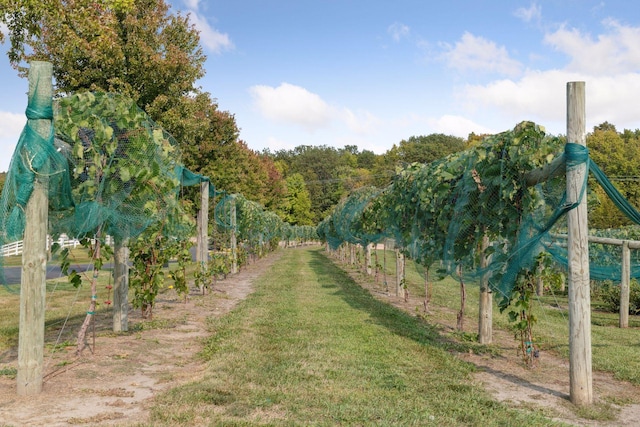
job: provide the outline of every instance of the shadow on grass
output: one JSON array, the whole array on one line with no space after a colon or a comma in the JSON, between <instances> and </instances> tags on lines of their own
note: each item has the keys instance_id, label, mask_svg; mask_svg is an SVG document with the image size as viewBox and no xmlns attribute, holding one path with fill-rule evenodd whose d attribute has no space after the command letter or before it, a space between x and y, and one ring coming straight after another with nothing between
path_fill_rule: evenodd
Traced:
<instances>
[{"instance_id":1,"label":"shadow on grass","mask_svg":"<svg viewBox=\"0 0 640 427\"><path fill-rule=\"evenodd\" d=\"M395 334L415 341L424 345L436 346L451 351L466 352L476 347L471 343L459 343L442 335L437 327L419 318L412 316L397 308L378 300L354 281L347 273L336 265L319 250L314 250L310 252L312 258L309 265L319 279L323 288L336 288L335 295L339 296L353 308L367 312L375 323L384 327Z\"/></svg>"},{"instance_id":2,"label":"shadow on grass","mask_svg":"<svg viewBox=\"0 0 640 427\"><path fill-rule=\"evenodd\" d=\"M481 352L485 346L472 342L459 342L443 335L438 328L421 318L415 317L393 306L378 300L358 284L343 270L319 250L311 251L312 259L309 264L320 280L324 288L336 288L335 295L339 296L354 309L365 311L369 314L375 323L398 335L415 341L423 345L436 347L452 353ZM534 384L522 378L483 366L473 364L476 368L492 375L528 388L534 391L567 399L567 395L552 389Z\"/></svg>"}]
</instances>

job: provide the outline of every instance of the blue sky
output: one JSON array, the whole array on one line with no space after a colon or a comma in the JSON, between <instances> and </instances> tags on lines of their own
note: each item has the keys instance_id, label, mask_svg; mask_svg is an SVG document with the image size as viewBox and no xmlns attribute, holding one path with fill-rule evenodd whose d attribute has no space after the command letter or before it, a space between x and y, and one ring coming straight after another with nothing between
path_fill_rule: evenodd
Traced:
<instances>
[{"instance_id":1,"label":"blue sky","mask_svg":"<svg viewBox=\"0 0 640 427\"><path fill-rule=\"evenodd\" d=\"M191 22L201 31L201 43L207 56L205 77L197 84L217 99L220 109L233 113L241 130L240 137L253 149L288 149L301 145L325 145L339 147L349 144L381 154L402 140L413 136L442 133L465 137L470 133L495 133L510 129L523 120L533 120L553 134L566 134L566 82L586 81L587 131L607 120L619 129L640 129L640 15L633 1L551 0L528 1L508 0L481 1L371 0L169 0L173 10L190 15ZM0 49L0 151L0 171L8 169L9 159L25 120L27 81L18 78L6 59L6 45Z\"/></svg>"}]
</instances>

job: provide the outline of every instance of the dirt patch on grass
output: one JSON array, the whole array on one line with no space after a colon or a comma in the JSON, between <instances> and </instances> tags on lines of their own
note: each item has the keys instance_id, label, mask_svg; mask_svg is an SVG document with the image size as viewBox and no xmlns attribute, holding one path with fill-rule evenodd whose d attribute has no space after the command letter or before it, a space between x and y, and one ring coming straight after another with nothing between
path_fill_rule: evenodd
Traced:
<instances>
[{"instance_id":1,"label":"dirt patch on grass","mask_svg":"<svg viewBox=\"0 0 640 427\"><path fill-rule=\"evenodd\" d=\"M193 288L186 302L171 291L165 292L158 297L152 322L142 319L138 310L129 312L129 333L116 334L110 333L112 322L110 312L96 315L95 353L86 348L81 357L75 357L75 346L60 345L59 331L48 331L44 358L45 365L43 392L36 396L16 396L16 380L6 375L0 375L0 426L56 426L85 425L98 426L135 424L148 420L148 403L158 392L201 377L207 366L196 356L202 347L202 339L207 336L206 317L225 315L253 291L253 283L283 252L277 252L243 269L237 274L217 282L212 292L202 295L197 288ZM17 348L0 355L0 372L10 372L17 367ZM67 325L68 333L77 333L77 328Z\"/></svg>"}]
</instances>

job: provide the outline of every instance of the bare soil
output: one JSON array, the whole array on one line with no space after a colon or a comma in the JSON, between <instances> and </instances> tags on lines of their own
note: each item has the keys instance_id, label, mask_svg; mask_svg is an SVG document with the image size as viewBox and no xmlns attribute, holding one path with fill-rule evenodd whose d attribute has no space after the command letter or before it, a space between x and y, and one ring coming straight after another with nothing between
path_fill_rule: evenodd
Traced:
<instances>
[{"instance_id":1,"label":"bare soil","mask_svg":"<svg viewBox=\"0 0 640 427\"><path fill-rule=\"evenodd\" d=\"M157 298L152 322L145 321L137 310L129 312L129 333L111 334L112 317L102 314L96 314L96 343L93 353L87 348L79 358L75 356L76 346L56 347L45 345L45 365L43 392L35 396L17 396L16 380L0 375L0 426L59 426L82 425L94 426L125 425L147 422L149 415L148 409L153 396L171 387L201 378L206 364L196 355L202 349L202 339L208 336L206 321L208 317L225 315L253 291L253 283L283 252L277 252L244 268L238 273L216 283L213 290L203 295L198 288L193 286L186 302L172 291L162 294ZM0 369L17 366L17 348L0 355ZM45 338L46 343L55 343L59 332L55 331Z\"/></svg>"},{"instance_id":2,"label":"bare soil","mask_svg":"<svg viewBox=\"0 0 640 427\"><path fill-rule=\"evenodd\" d=\"M161 294L154 311L154 323L145 322L136 311L130 312L130 333L110 334L111 319L105 315L96 316L96 346L93 353L86 349L81 357L76 357L74 346L55 349L48 345L45 353L46 366L43 392L36 396L16 396L16 380L0 375L0 426L55 426L88 425L94 426L125 425L148 422L150 405L155 395L174 386L202 378L206 368L205 363L196 356L202 347L202 339L208 335L206 318L213 316L222 316L253 291L253 282L279 257L279 252L246 267L239 273L217 283L213 291L201 296L199 289L193 289L186 303L171 292ZM608 421L595 421L580 417L577 408L569 402L569 362L551 354L543 353L534 369L527 368L518 356L515 342L511 334L494 330L494 345L501 355L464 353L456 355L478 367L473 380L485 387L496 399L517 407L538 408L553 419L578 426L637 426L640 419L640 387L614 379L610 374L595 372L593 378L594 395L596 399L595 412L611 413ZM418 298L411 298L407 301L385 292L371 279L354 270L350 272L354 279L379 299L415 315L424 302ZM439 324L444 334L453 331L456 325L443 322L437 307L432 307L426 320ZM17 366L17 354L14 350L0 355L0 369ZM469 320L465 330L471 331L478 326ZM58 333L52 333L45 341L54 343Z\"/></svg>"}]
</instances>

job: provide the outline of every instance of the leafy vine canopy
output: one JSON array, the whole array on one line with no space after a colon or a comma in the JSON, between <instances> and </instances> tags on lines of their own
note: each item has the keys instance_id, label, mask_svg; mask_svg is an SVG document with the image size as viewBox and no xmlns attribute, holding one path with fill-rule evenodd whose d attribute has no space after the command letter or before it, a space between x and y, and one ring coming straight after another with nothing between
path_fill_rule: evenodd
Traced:
<instances>
[{"instance_id":1,"label":"leafy vine canopy","mask_svg":"<svg viewBox=\"0 0 640 427\"><path fill-rule=\"evenodd\" d=\"M181 157L172 138L158 126L130 99L121 95L106 93L82 92L56 100L54 107L54 126L57 146L68 158L71 183L73 206L54 213L53 227L75 236L92 235L99 229L116 237L136 237L149 226L170 214L180 213L176 192L180 183L176 171Z\"/></svg>"}]
</instances>

